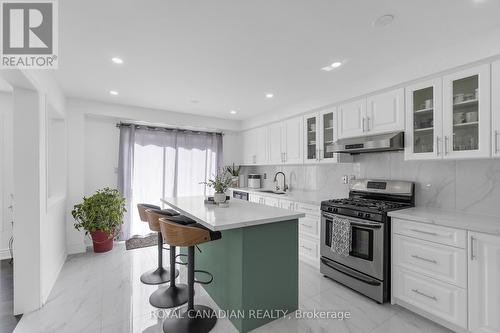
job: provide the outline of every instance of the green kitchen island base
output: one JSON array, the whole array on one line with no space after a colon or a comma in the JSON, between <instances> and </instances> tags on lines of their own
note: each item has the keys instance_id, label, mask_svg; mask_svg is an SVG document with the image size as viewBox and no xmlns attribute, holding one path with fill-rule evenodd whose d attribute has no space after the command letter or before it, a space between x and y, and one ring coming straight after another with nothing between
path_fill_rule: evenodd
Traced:
<instances>
[{"instance_id":1,"label":"green kitchen island base","mask_svg":"<svg viewBox=\"0 0 500 333\"><path fill-rule=\"evenodd\" d=\"M247 332L297 310L298 304L298 219L284 221L226 230L222 231L222 239L200 245L201 253L196 250L195 259L195 270L208 270L214 277L213 282L203 287L228 318L240 332ZM204 280L204 274L197 274L197 279ZM183 248L181 253L187 253L187 249Z\"/></svg>"}]
</instances>

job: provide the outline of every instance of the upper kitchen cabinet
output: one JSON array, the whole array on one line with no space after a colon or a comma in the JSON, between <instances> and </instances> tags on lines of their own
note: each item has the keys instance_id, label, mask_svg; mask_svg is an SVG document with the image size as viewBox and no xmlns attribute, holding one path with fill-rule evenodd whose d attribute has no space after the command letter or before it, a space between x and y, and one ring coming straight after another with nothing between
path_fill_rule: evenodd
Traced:
<instances>
[{"instance_id":1,"label":"upper kitchen cabinet","mask_svg":"<svg viewBox=\"0 0 500 333\"><path fill-rule=\"evenodd\" d=\"M489 64L458 72L444 77L443 80L443 124L444 146L444 158L469 158L486 157L490 156L491 124L490 119L490 65Z\"/></svg>"},{"instance_id":2,"label":"upper kitchen cabinet","mask_svg":"<svg viewBox=\"0 0 500 333\"><path fill-rule=\"evenodd\" d=\"M410 86L406 88L406 108L407 112L406 117L405 148L405 157L407 160L422 159L432 159L441 158L443 150L442 143L442 80L440 78L423 82Z\"/></svg>"},{"instance_id":3,"label":"upper kitchen cabinet","mask_svg":"<svg viewBox=\"0 0 500 333\"><path fill-rule=\"evenodd\" d=\"M260 127L243 132L242 136L243 156L243 164L247 165L258 164L266 164L268 160L267 141L267 132L265 127Z\"/></svg>"},{"instance_id":4,"label":"upper kitchen cabinet","mask_svg":"<svg viewBox=\"0 0 500 333\"><path fill-rule=\"evenodd\" d=\"M352 161L351 156L343 154L332 153L333 143L338 139L337 126L337 109L335 108L330 110L311 114L304 117L304 163L335 163Z\"/></svg>"},{"instance_id":5,"label":"upper kitchen cabinet","mask_svg":"<svg viewBox=\"0 0 500 333\"><path fill-rule=\"evenodd\" d=\"M500 157L500 61L498 61L493 63L492 68L492 125L492 157Z\"/></svg>"},{"instance_id":6,"label":"upper kitchen cabinet","mask_svg":"<svg viewBox=\"0 0 500 333\"><path fill-rule=\"evenodd\" d=\"M283 125L282 146L284 163L291 164L299 164L303 162L303 117L296 117L284 121Z\"/></svg>"},{"instance_id":7,"label":"upper kitchen cabinet","mask_svg":"<svg viewBox=\"0 0 500 333\"><path fill-rule=\"evenodd\" d=\"M318 163L319 145L319 134L318 130L319 126L319 113L314 113L305 116L303 121L304 125L304 163Z\"/></svg>"},{"instance_id":8,"label":"upper kitchen cabinet","mask_svg":"<svg viewBox=\"0 0 500 333\"><path fill-rule=\"evenodd\" d=\"M271 164L298 164L302 163L303 159L302 144L303 146L303 132L302 134L303 122L302 117L296 117L267 126L267 142L269 162Z\"/></svg>"},{"instance_id":9,"label":"upper kitchen cabinet","mask_svg":"<svg viewBox=\"0 0 500 333\"><path fill-rule=\"evenodd\" d=\"M342 138L362 136L365 134L366 126L365 117L366 119L366 98L361 100L357 100L349 103L343 104L338 107L338 138Z\"/></svg>"},{"instance_id":10,"label":"upper kitchen cabinet","mask_svg":"<svg viewBox=\"0 0 500 333\"><path fill-rule=\"evenodd\" d=\"M366 125L365 132L372 134L387 133L397 131L404 131L405 126L404 117L404 88L399 89L368 97L367 100Z\"/></svg>"}]
</instances>

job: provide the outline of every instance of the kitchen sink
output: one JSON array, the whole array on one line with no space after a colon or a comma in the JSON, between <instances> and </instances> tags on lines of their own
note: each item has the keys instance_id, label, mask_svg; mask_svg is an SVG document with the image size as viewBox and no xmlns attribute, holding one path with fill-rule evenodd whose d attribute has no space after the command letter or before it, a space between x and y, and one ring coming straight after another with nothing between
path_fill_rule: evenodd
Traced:
<instances>
[{"instance_id":1,"label":"kitchen sink","mask_svg":"<svg viewBox=\"0 0 500 333\"><path fill-rule=\"evenodd\" d=\"M276 194L286 194L286 193L282 191L266 190L259 190L259 192L267 193Z\"/></svg>"}]
</instances>

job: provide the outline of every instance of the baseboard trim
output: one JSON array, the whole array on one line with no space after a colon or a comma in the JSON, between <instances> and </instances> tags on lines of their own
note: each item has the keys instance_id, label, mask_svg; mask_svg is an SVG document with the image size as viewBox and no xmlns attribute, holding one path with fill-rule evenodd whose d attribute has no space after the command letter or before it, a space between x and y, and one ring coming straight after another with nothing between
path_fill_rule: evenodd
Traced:
<instances>
[{"instance_id":1,"label":"baseboard trim","mask_svg":"<svg viewBox=\"0 0 500 333\"><path fill-rule=\"evenodd\" d=\"M73 254L77 254L86 252L86 247L83 241L78 243L68 244L67 247L67 254L69 255Z\"/></svg>"},{"instance_id":2,"label":"baseboard trim","mask_svg":"<svg viewBox=\"0 0 500 333\"><path fill-rule=\"evenodd\" d=\"M6 249L0 249L0 260L2 260L11 259L11 255L9 250L8 248Z\"/></svg>"}]
</instances>

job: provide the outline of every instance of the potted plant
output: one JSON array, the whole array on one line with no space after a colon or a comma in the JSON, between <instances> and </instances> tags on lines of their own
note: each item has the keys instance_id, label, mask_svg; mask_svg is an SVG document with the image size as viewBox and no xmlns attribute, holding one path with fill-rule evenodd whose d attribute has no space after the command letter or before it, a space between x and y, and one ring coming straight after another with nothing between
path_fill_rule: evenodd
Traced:
<instances>
[{"instance_id":1,"label":"potted plant","mask_svg":"<svg viewBox=\"0 0 500 333\"><path fill-rule=\"evenodd\" d=\"M226 168L226 172L231 175L231 186L234 187L239 187L239 178L241 167L242 166L235 167L235 165L233 162L232 166L227 166Z\"/></svg>"},{"instance_id":2,"label":"potted plant","mask_svg":"<svg viewBox=\"0 0 500 333\"><path fill-rule=\"evenodd\" d=\"M215 191L214 198L214 202L218 204L219 203L224 203L226 200L226 192L229 187L231 183L231 178L227 176L226 172L220 172L218 171L214 178L202 183L209 187L213 188Z\"/></svg>"},{"instance_id":3,"label":"potted plant","mask_svg":"<svg viewBox=\"0 0 500 333\"><path fill-rule=\"evenodd\" d=\"M96 191L96 193L89 197L84 197L82 203L75 205L71 213L75 220L74 225L77 230L84 229L87 236L90 233L93 243L94 252L100 253L110 251L113 247L113 241L123 221L123 216L126 211L125 206L125 200L119 191L115 189L111 189L106 187L106 188Z\"/></svg>"}]
</instances>

